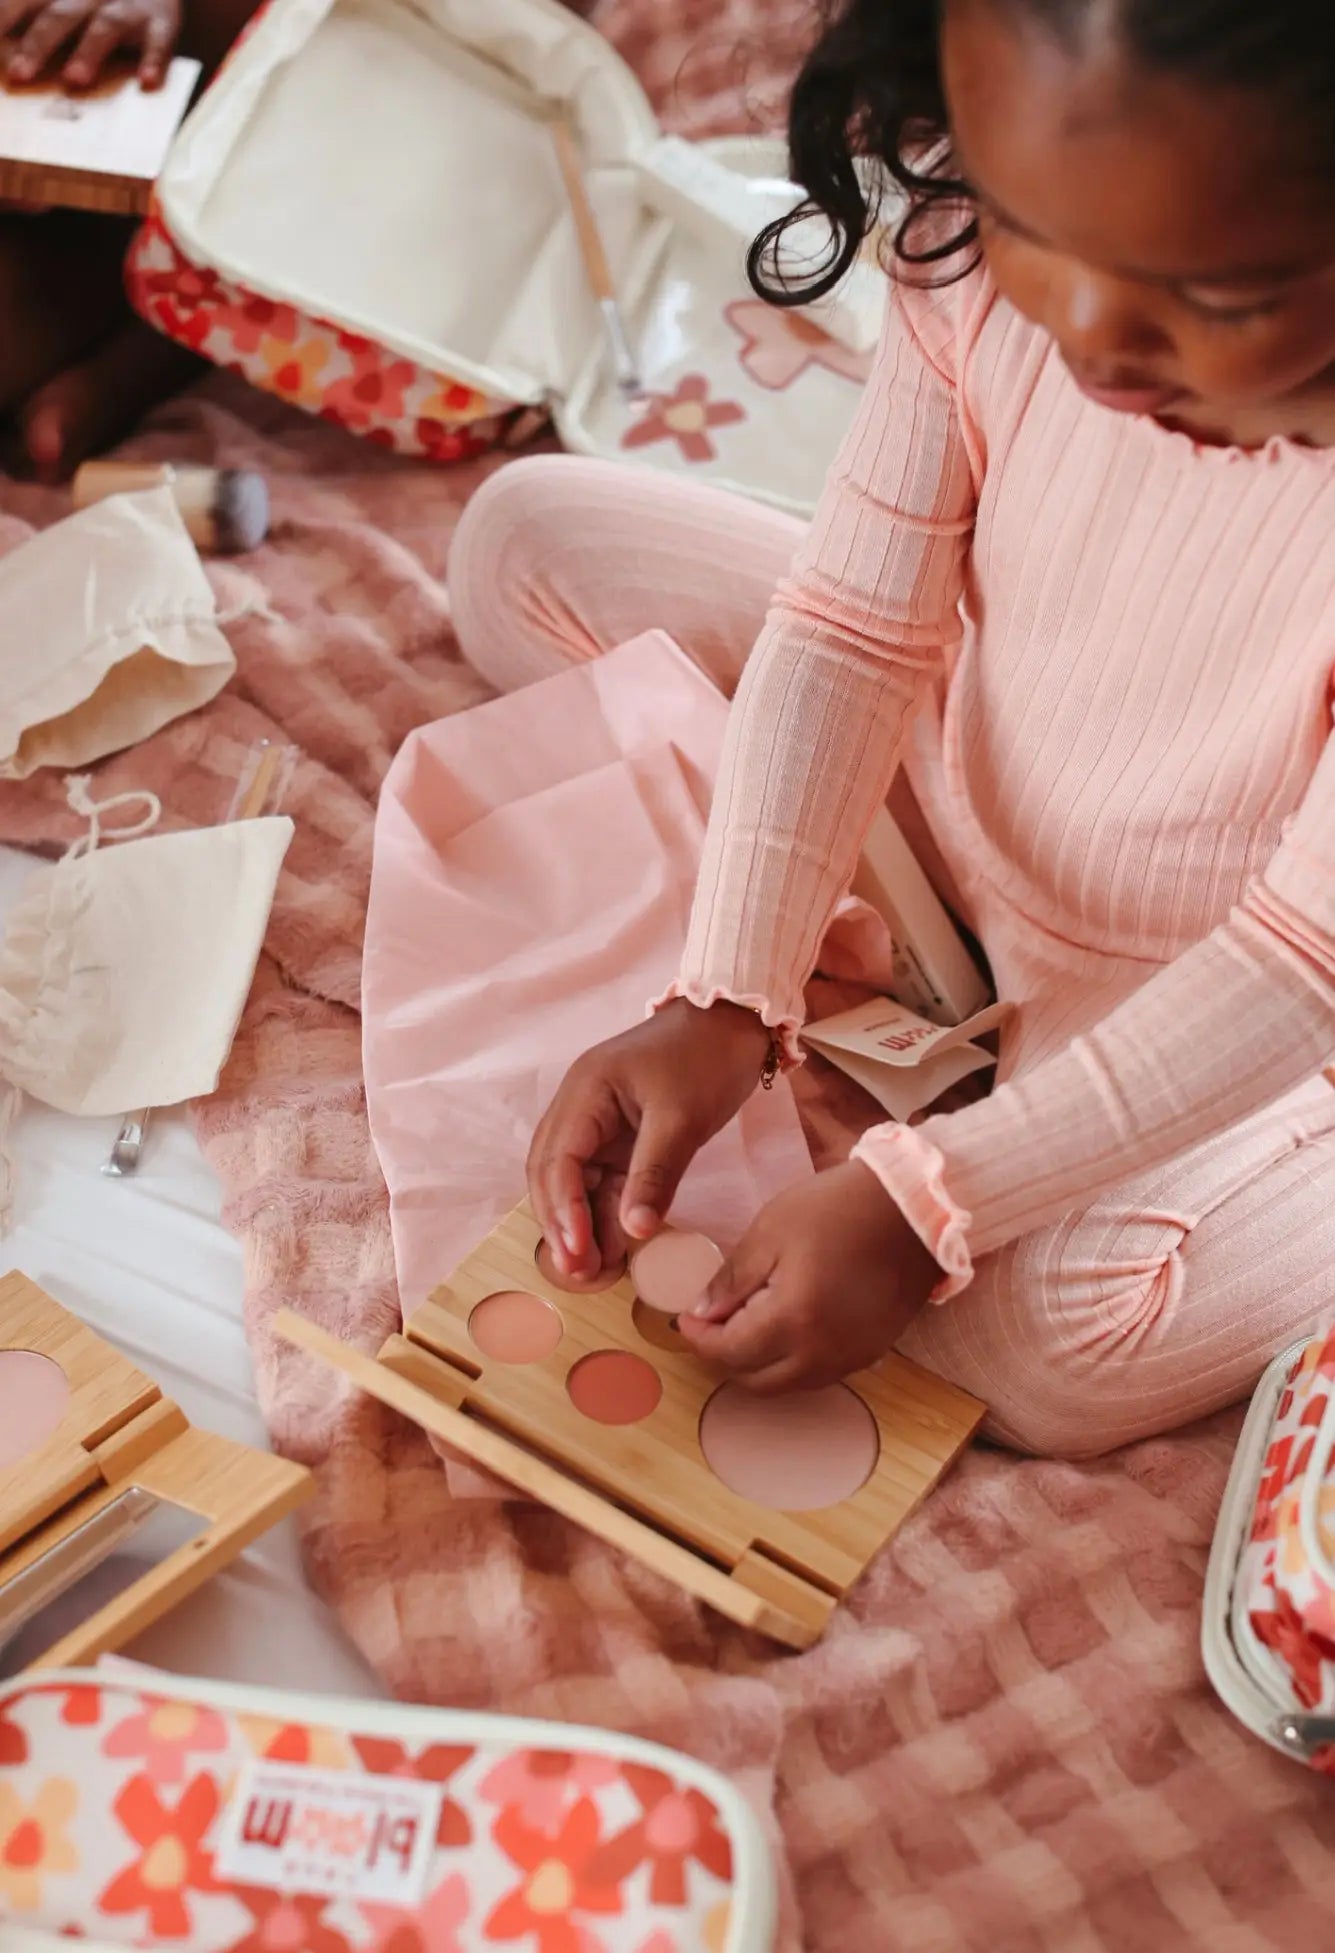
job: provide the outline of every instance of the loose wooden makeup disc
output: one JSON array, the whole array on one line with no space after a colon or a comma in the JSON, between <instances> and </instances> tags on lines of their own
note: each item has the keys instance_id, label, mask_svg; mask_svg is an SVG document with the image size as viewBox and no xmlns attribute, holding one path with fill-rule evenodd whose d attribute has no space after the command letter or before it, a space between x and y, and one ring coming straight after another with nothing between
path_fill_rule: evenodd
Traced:
<instances>
[{"instance_id":1,"label":"loose wooden makeup disc","mask_svg":"<svg viewBox=\"0 0 1335 1953\"><path fill-rule=\"evenodd\" d=\"M702 1234L666 1228L632 1254L631 1275L638 1297L648 1306L670 1316L686 1314L699 1302L713 1277L723 1265L724 1257L716 1245Z\"/></svg>"}]
</instances>

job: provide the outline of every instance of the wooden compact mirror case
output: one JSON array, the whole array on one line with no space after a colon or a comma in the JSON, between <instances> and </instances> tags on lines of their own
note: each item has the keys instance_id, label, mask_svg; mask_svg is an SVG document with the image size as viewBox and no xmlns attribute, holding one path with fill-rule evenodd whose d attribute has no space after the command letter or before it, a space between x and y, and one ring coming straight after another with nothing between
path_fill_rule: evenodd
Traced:
<instances>
[{"instance_id":1,"label":"wooden compact mirror case","mask_svg":"<svg viewBox=\"0 0 1335 1953\"><path fill-rule=\"evenodd\" d=\"M546 1277L537 1260L542 1231L524 1205L510 1214L372 1360L286 1310L276 1319L280 1333L338 1367L359 1385L471 1459L640 1560L733 1620L799 1649L818 1639L838 1602L971 1438L984 1412L977 1400L895 1355L822 1397L839 1413L861 1415L849 1394L870 1413L866 1469L855 1491L815 1510L775 1510L723 1483L701 1448L701 1418L723 1390L745 1396L691 1352L664 1315L646 1310L632 1273L596 1292L570 1292ZM481 1305L499 1302L555 1312L552 1333L527 1352L487 1356L476 1331ZM603 1408L579 1378L619 1363L630 1385L624 1412L613 1401ZM769 1403L812 1443L813 1398L798 1395Z\"/></svg>"},{"instance_id":2,"label":"wooden compact mirror case","mask_svg":"<svg viewBox=\"0 0 1335 1953\"><path fill-rule=\"evenodd\" d=\"M27 86L7 86L0 77L0 199L120 215L144 216L149 208L152 188L202 73L199 62L176 56L159 89L143 89L130 62L114 62L96 84L85 90L69 90L57 75Z\"/></svg>"},{"instance_id":3,"label":"wooden compact mirror case","mask_svg":"<svg viewBox=\"0 0 1335 1953\"><path fill-rule=\"evenodd\" d=\"M211 1577L308 1494L313 1482L304 1468L193 1427L154 1382L22 1274L0 1277L0 1673L9 1672L4 1649L19 1634L29 1639L35 1619L127 1544L152 1517L174 1510L190 1524L193 1535L28 1661L34 1667L83 1665L127 1642Z\"/></svg>"}]
</instances>

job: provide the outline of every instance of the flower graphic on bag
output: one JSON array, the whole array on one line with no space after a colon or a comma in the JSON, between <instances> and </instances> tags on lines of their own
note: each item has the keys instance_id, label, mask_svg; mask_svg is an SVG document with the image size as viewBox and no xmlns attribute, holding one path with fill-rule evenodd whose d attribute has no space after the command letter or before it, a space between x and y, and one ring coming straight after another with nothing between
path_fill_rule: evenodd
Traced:
<instances>
[{"instance_id":1,"label":"flower graphic on bag","mask_svg":"<svg viewBox=\"0 0 1335 1953\"><path fill-rule=\"evenodd\" d=\"M482 1781L479 1794L483 1800L511 1809L528 1828L550 1832L557 1828L566 1809L581 1794L615 1782L619 1774L618 1766L608 1758L554 1750L518 1751L497 1764Z\"/></svg>"},{"instance_id":2,"label":"flower graphic on bag","mask_svg":"<svg viewBox=\"0 0 1335 1953\"><path fill-rule=\"evenodd\" d=\"M147 1916L147 1932L154 1938L185 1939L193 1928L186 1896L189 1892L211 1893L220 1889L213 1875L212 1855L203 1845L217 1814L220 1800L216 1784L208 1775L195 1776L175 1805L164 1805L148 1776L141 1774L131 1779L117 1798L112 1810L122 1827L141 1852L110 1881L98 1898L98 1909L109 1916L143 1911Z\"/></svg>"},{"instance_id":3,"label":"flower graphic on bag","mask_svg":"<svg viewBox=\"0 0 1335 1953\"><path fill-rule=\"evenodd\" d=\"M683 1907L688 1899L688 1867L693 1860L722 1882L733 1875L729 1839L719 1827L714 1806L700 1790L680 1788L659 1771L627 1763L623 1771L624 1780L640 1804L642 1816L601 1848L589 1863L590 1875L619 1885L642 1865L651 1867L649 1894L655 1905Z\"/></svg>"},{"instance_id":4,"label":"flower graphic on bag","mask_svg":"<svg viewBox=\"0 0 1335 1953\"><path fill-rule=\"evenodd\" d=\"M176 1784L183 1781L192 1752L220 1753L227 1748L228 1737L225 1723L217 1712L186 1702L148 1700L142 1710L116 1724L103 1741L103 1754L108 1757L142 1759L148 1776L158 1784Z\"/></svg>"},{"instance_id":5,"label":"flower graphic on bag","mask_svg":"<svg viewBox=\"0 0 1335 1953\"><path fill-rule=\"evenodd\" d=\"M796 312L778 310L758 298L736 301L725 308L724 317L744 342L738 359L752 380L769 391L784 391L813 366L861 385L868 378L874 357L871 351L856 353L838 342L812 320Z\"/></svg>"},{"instance_id":6,"label":"flower graphic on bag","mask_svg":"<svg viewBox=\"0 0 1335 1953\"><path fill-rule=\"evenodd\" d=\"M511 1808L501 1813L493 1832L495 1841L525 1877L494 1909L484 1927L487 1941L526 1940L526 1951L536 1941L537 1953L587 1953L601 1944L577 1915L616 1915L624 1910L618 1886L591 1870L600 1842L600 1818L593 1800L581 1798L572 1808L555 1836L529 1829Z\"/></svg>"},{"instance_id":7,"label":"flower graphic on bag","mask_svg":"<svg viewBox=\"0 0 1335 1953\"><path fill-rule=\"evenodd\" d=\"M647 395L647 413L621 437L622 450L632 450L664 441L675 441L684 460L695 464L714 460L717 451L708 430L745 421L745 411L739 402L709 399L709 383L702 375L684 375L672 393L655 392Z\"/></svg>"},{"instance_id":8,"label":"flower graphic on bag","mask_svg":"<svg viewBox=\"0 0 1335 1953\"><path fill-rule=\"evenodd\" d=\"M10 1785L0 1781L0 1912L33 1912L41 1905L43 1880L50 1875L73 1871L78 1865L78 1853L65 1832L79 1801L75 1785L66 1778L52 1778L43 1783L28 1805Z\"/></svg>"}]
</instances>

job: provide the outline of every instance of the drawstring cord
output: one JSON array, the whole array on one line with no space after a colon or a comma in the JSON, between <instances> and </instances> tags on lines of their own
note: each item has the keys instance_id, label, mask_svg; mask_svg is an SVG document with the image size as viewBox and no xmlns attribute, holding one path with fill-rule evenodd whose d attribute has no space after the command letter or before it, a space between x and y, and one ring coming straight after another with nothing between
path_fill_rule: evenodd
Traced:
<instances>
[{"instance_id":1,"label":"drawstring cord","mask_svg":"<svg viewBox=\"0 0 1335 1953\"><path fill-rule=\"evenodd\" d=\"M83 859L95 853L104 838L123 841L141 838L153 830L161 819L162 805L158 796L150 791L132 789L101 801L93 800L91 793L92 778L88 775L76 775L66 779L66 799L71 811L88 821L88 831L70 845L63 858L68 861ZM139 821L113 827L104 837L104 817L137 805L146 809Z\"/></svg>"},{"instance_id":2,"label":"drawstring cord","mask_svg":"<svg viewBox=\"0 0 1335 1953\"><path fill-rule=\"evenodd\" d=\"M123 842L140 838L152 831L163 816L160 798L150 791L132 789L100 801L91 797L92 776L77 775L66 778L66 800L71 811L88 822L87 832L68 847L62 860L73 863L93 856L104 839ZM0 1237L7 1233L12 1221L12 1210L17 1164L12 1143L13 1132L25 1097L18 1084L0 1077ZM144 809L140 819L103 830L106 817L137 807Z\"/></svg>"}]
</instances>

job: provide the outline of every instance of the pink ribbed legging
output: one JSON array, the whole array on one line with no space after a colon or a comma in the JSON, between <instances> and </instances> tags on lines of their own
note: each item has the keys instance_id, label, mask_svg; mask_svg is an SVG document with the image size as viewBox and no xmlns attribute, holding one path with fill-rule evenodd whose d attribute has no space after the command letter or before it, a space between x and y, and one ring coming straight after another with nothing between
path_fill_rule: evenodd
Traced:
<instances>
[{"instance_id":1,"label":"pink ribbed legging","mask_svg":"<svg viewBox=\"0 0 1335 1953\"><path fill-rule=\"evenodd\" d=\"M926 1310L903 1343L904 1350L989 1403L992 1433L1021 1448L1049 1455L1089 1456L1178 1425L1243 1396L1271 1355L1304 1333L1335 1297L1335 1089L1319 1078L1243 1125L982 1260L970 1290L945 1306ZM797 522L712 490L612 464L546 457L506 467L476 495L462 519L451 556L449 580L455 622L465 655L496 688L508 692L610 649L650 627L662 627L730 695L801 532Z\"/></svg>"}]
</instances>

